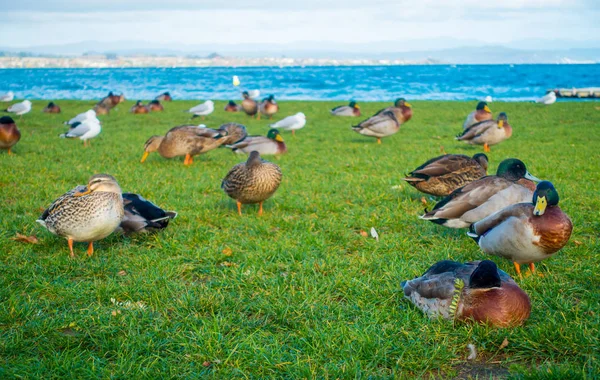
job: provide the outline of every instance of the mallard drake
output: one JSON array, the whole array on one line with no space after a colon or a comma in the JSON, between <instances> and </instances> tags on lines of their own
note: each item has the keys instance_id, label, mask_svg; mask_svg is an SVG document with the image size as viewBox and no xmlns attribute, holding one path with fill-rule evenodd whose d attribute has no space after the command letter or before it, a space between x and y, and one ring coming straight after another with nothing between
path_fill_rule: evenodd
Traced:
<instances>
[{"instance_id":1,"label":"mallard drake","mask_svg":"<svg viewBox=\"0 0 600 380\"><path fill-rule=\"evenodd\" d=\"M529 297L515 282L508 274L497 268L496 264L489 260L469 262L463 264L454 261L444 260L433 265L420 277L402 283L404 296L431 318L441 317L447 319L459 321L483 323L498 327L511 327L523 324L530 317L531 305Z\"/></svg>"},{"instance_id":2,"label":"mallard drake","mask_svg":"<svg viewBox=\"0 0 600 380\"><path fill-rule=\"evenodd\" d=\"M76 138L82 140L84 143L84 147L89 144L91 147L91 142L89 140L99 135L101 131L101 125L99 121L95 119L88 119L81 122L76 122L72 124L68 132L63 134L59 135L59 137L64 138Z\"/></svg>"},{"instance_id":3,"label":"mallard drake","mask_svg":"<svg viewBox=\"0 0 600 380\"><path fill-rule=\"evenodd\" d=\"M281 182L282 177L282 173L279 166L270 162L261 159L259 152L252 150L246 162L235 165L228 173L222 181L221 187L228 196L236 200L238 213L241 217L241 205L259 203L259 210L258 215L262 215L263 211L263 202L272 196L278 188Z\"/></svg>"},{"instance_id":4,"label":"mallard drake","mask_svg":"<svg viewBox=\"0 0 600 380\"><path fill-rule=\"evenodd\" d=\"M61 110L59 106L53 102L49 102L49 103L42 111L42 112L47 113L61 113Z\"/></svg>"},{"instance_id":5,"label":"mallard drake","mask_svg":"<svg viewBox=\"0 0 600 380\"><path fill-rule=\"evenodd\" d=\"M492 120L492 113L486 101L481 101L476 105L476 110L470 113L463 124L463 131L475 124L483 121Z\"/></svg>"},{"instance_id":6,"label":"mallard drake","mask_svg":"<svg viewBox=\"0 0 600 380\"><path fill-rule=\"evenodd\" d=\"M60 197L51 204L37 221L49 231L54 234L64 237L68 240L71 257L74 257L73 248L73 242L89 242L87 254L91 256L93 252L93 242L107 237L119 226L124 215L122 192L116 180L113 176L105 174L96 174L89 179L87 186L78 186Z\"/></svg>"},{"instance_id":7,"label":"mallard drake","mask_svg":"<svg viewBox=\"0 0 600 380\"><path fill-rule=\"evenodd\" d=\"M168 102L172 101L172 98L169 92L164 92L156 97L155 100L162 101L168 101Z\"/></svg>"},{"instance_id":8,"label":"mallard drake","mask_svg":"<svg viewBox=\"0 0 600 380\"><path fill-rule=\"evenodd\" d=\"M408 122L412 117L413 113L411 104L407 102L405 98L398 98L394 103L394 108L397 110L393 110L397 118L401 124Z\"/></svg>"},{"instance_id":9,"label":"mallard drake","mask_svg":"<svg viewBox=\"0 0 600 380\"><path fill-rule=\"evenodd\" d=\"M373 116L363 121L359 124L353 127L352 130L363 135L377 138L377 143L381 145L381 138L393 135L399 131L400 124L393 111L389 110L382 110Z\"/></svg>"},{"instance_id":10,"label":"mallard drake","mask_svg":"<svg viewBox=\"0 0 600 380\"><path fill-rule=\"evenodd\" d=\"M244 153L248 154L255 150L261 155L279 155L287 153L287 148L283 139L279 131L275 129L271 129L266 136L249 136L242 140L232 145L227 145L227 147L232 149L233 152L238 153Z\"/></svg>"},{"instance_id":11,"label":"mallard drake","mask_svg":"<svg viewBox=\"0 0 600 380\"><path fill-rule=\"evenodd\" d=\"M512 158L501 162L495 176L486 176L455 190L449 195L435 205L432 211L427 212L420 218L451 228L465 228L510 205L517 203L526 202L530 200L535 189L534 181L539 182L540 180L528 173L525 165L522 161Z\"/></svg>"},{"instance_id":12,"label":"mallard drake","mask_svg":"<svg viewBox=\"0 0 600 380\"><path fill-rule=\"evenodd\" d=\"M124 216L120 224L120 228L125 234L129 234L147 232L154 232L166 228L171 220L177 217L177 213L172 211L166 211L145 199L141 195L133 193L123 193L124 212Z\"/></svg>"},{"instance_id":13,"label":"mallard drake","mask_svg":"<svg viewBox=\"0 0 600 380\"><path fill-rule=\"evenodd\" d=\"M230 99L226 105L225 104L224 111L227 112L239 112L241 108L240 106L235 103L235 101L231 100Z\"/></svg>"},{"instance_id":14,"label":"mallard drake","mask_svg":"<svg viewBox=\"0 0 600 380\"><path fill-rule=\"evenodd\" d=\"M0 117L0 149L6 149L8 154L12 154L11 149L13 146L17 144L21 137L21 134L13 119L8 116Z\"/></svg>"},{"instance_id":15,"label":"mallard drake","mask_svg":"<svg viewBox=\"0 0 600 380\"><path fill-rule=\"evenodd\" d=\"M64 122L65 125L72 125L78 122L82 122L86 120L98 120L99 123L99 121L96 116L96 110L95 112L94 108L83 113L81 113L77 115L68 121Z\"/></svg>"},{"instance_id":16,"label":"mallard drake","mask_svg":"<svg viewBox=\"0 0 600 380\"><path fill-rule=\"evenodd\" d=\"M249 94L246 90L241 94L243 95L242 108L245 113L250 116L254 116L257 115L258 111L258 104L254 99L250 98Z\"/></svg>"},{"instance_id":17,"label":"mallard drake","mask_svg":"<svg viewBox=\"0 0 600 380\"><path fill-rule=\"evenodd\" d=\"M201 116L203 121L207 115L211 114L214 110L214 102L210 100L208 100L203 103L194 107L193 107L186 112L188 112L193 114L192 118L193 118Z\"/></svg>"},{"instance_id":18,"label":"mallard drake","mask_svg":"<svg viewBox=\"0 0 600 380\"><path fill-rule=\"evenodd\" d=\"M241 124L237 123L225 123L220 126L218 130L219 134L227 137L223 144L226 145L234 144L243 140L248 136L247 131L245 126Z\"/></svg>"},{"instance_id":19,"label":"mallard drake","mask_svg":"<svg viewBox=\"0 0 600 380\"><path fill-rule=\"evenodd\" d=\"M289 116L275 123L270 125L271 128L286 130L291 130L293 135L295 135L295 130L303 128L306 124L306 116L302 112L298 112L297 114Z\"/></svg>"},{"instance_id":20,"label":"mallard drake","mask_svg":"<svg viewBox=\"0 0 600 380\"><path fill-rule=\"evenodd\" d=\"M21 117L25 114L31 111L32 107L32 103L28 100L24 100L24 101L12 105L5 110L5 112L13 113L18 116Z\"/></svg>"},{"instance_id":21,"label":"mallard drake","mask_svg":"<svg viewBox=\"0 0 600 380\"><path fill-rule=\"evenodd\" d=\"M571 235L573 226L571 221L558 205L559 199L558 193L551 182L543 181L538 184L534 193L532 203L520 203L509 206L473 224L468 234L474 239L485 253L502 257L513 262L517 273L521 276L520 264L529 264L532 274L535 270L534 263L550 257L566 245Z\"/></svg>"},{"instance_id":22,"label":"mallard drake","mask_svg":"<svg viewBox=\"0 0 600 380\"><path fill-rule=\"evenodd\" d=\"M261 114L266 116L270 119L272 119L273 115L278 112L279 108L279 106L276 102L273 95L269 95L267 98L263 99L259 106L259 111L258 118L260 121L260 116Z\"/></svg>"},{"instance_id":23,"label":"mallard drake","mask_svg":"<svg viewBox=\"0 0 600 380\"><path fill-rule=\"evenodd\" d=\"M143 105L142 101L140 100L138 100L135 104L135 105L131 107L130 112L130 113L137 114L148 114L149 112L149 110L147 106Z\"/></svg>"},{"instance_id":24,"label":"mallard drake","mask_svg":"<svg viewBox=\"0 0 600 380\"><path fill-rule=\"evenodd\" d=\"M147 108L152 112L160 112L164 111L164 108L160 101L155 99L149 102Z\"/></svg>"},{"instance_id":25,"label":"mallard drake","mask_svg":"<svg viewBox=\"0 0 600 380\"><path fill-rule=\"evenodd\" d=\"M511 137L512 133L512 128L508 123L508 119L506 113L503 112L498 115L497 121L489 120L477 123L466 129L463 133L456 137L456 140L464 141L472 145L484 145L484 152L490 152L489 146L497 144Z\"/></svg>"},{"instance_id":26,"label":"mallard drake","mask_svg":"<svg viewBox=\"0 0 600 380\"><path fill-rule=\"evenodd\" d=\"M360 107L353 101L352 101L346 106L338 106L332 109L330 112L333 116L342 116L357 117L361 116L361 114Z\"/></svg>"},{"instance_id":27,"label":"mallard drake","mask_svg":"<svg viewBox=\"0 0 600 380\"><path fill-rule=\"evenodd\" d=\"M191 165L193 162L193 156L201 154L217 148L225 142L228 136L208 137L204 134L206 132L203 127L185 125L172 128L163 136L152 136L146 142L144 148L145 151L141 160L142 164L151 152L157 151L163 158L172 158L178 156L185 156L184 165Z\"/></svg>"},{"instance_id":28,"label":"mallard drake","mask_svg":"<svg viewBox=\"0 0 600 380\"><path fill-rule=\"evenodd\" d=\"M488 158L485 154L477 153L472 158L465 155L449 154L436 157L431 159L411 172L404 180L422 192L436 196L447 196L453 191L465 185L486 175L487 174Z\"/></svg>"}]
</instances>

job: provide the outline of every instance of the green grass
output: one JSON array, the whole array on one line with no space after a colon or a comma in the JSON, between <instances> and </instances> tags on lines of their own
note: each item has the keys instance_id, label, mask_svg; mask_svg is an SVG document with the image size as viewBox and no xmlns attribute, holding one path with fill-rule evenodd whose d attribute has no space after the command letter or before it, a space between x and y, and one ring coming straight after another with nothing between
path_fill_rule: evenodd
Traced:
<instances>
[{"instance_id":1,"label":"green grass","mask_svg":"<svg viewBox=\"0 0 600 380\"><path fill-rule=\"evenodd\" d=\"M474 108L474 102L413 102L414 118L380 145L349 130L359 119L329 117L328 110L341 102L281 102L280 118L302 110L307 115L308 125L293 136L283 133L290 152L276 161L285 175L278 192L265 203L265 216L256 216L257 206L244 206L242 218L237 215L234 202L220 190L220 182L230 168L246 158L223 148L196 158L192 167L183 167L183 158L167 160L153 153L143 165L139 163L146 139L190 120L182 111L198 102L182 101L167 103L165 113L129 115L130 101L102 118L104 131L85 149L81 142L57 138L66 129L60 123L93 105L88 101L59 101L63 115L47 115L40 112L46 102L34 101L34 110L19 123L23 136L12 157L0 151L0 377L187 378L197 376L265 378L446 377L593 378L599 376L599 260L600 200L598 196L600 124L599 103L559 103L549 107L523 103L492 103L494 112L507 111L515 135L491 150L489 171L494 172L500 161L511 156L523 159L532 175L553 181L561 197L561 206L574 222L573 237L564 249L538 266L541 275L517 281L532 299L532 316L522 328L500 329L430 320L403 299L399 283L422 273L433 263L443 259L466 261L485 258L463 230L451 230L417 219L423 209L421 194L401 180L404 174L440 152L474 154L482 149L454 141L466 114ZM54 199L97 172L114 174L124 191L136 192L179 215L166 230L152 236L126 237L115 234L97 243L94 257L85 256L86 244L75 244L76 259L70 259L66 241L49 233L34 222ZM210 128L231 121L244 123L252 134L266 134L268 122L222 112L223 102L216 102L216 111L205 122ZM41 244L33 245L10 240L17 233L37 235ZM361 103L363 113L369 116L387 103ZM114 305L111 300L145 303L144 310ZM381 240L364 237L358 232L376 227ZM511 262L493 257L500 268L514 275ZM477 346L478 358L467 362L469 342ZM499 348L506 337L509 346Z\"/></svg>"}]
</instances>

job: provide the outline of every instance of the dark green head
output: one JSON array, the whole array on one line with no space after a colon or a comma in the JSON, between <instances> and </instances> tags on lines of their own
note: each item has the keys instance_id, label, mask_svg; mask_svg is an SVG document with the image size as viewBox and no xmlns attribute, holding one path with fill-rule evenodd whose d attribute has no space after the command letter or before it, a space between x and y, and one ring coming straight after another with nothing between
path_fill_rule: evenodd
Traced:
<instances>
[{"instance_id":1,"label":"dark green head","mask_svg":"<svg viewBox=\"0 0 600 380\"><path fill-rule=\"evenodd\" d=\"M489 107L488 106L487 102L483 101L482 101L477 104L476 110L481 111L479 110L484 110L489 113L491 113L491 111Z\"/></svg>"},{"instance_id":2,"label":"dark green head","mask_svg":"<svg viewBox=\"0 0 600 380\"><path fill-rule=\"evenodd\" d=\"M535 206L533 213L534 215L539 216L543 215L545 211L547 206L554 206L558 205L559 201L559 196L556 190L551 182L547 181L541 181L537 186L533 196L533 203Z\"/></svg>"},{"instance_id":3,"label":"dark green head","mask_svg":"<svg viewBox=\"0 0 600 380\"><path fill-rule=\"evenodd\" d=\"M477 268L473 271L470 277L469 284L469 288L476 289L487 289L497 287L501 287L501 281L496 264L492 261L488 260L484 260L479 263Z\"/></svg>"},{"instance_id":4,"label":"dark green head","mask_svg":"<svg viewBox=\"0 0 600 380\"><path fill-rule=\"evenodd\" d=\"M485 170L487 173L488 164L489 160L487 156L485 154L481 153L478 153L473 156L473 159L479 163Z\"/></svg>"},{"instance_id":5,"label":"dark green head","mask_svg":"<svg viewBox=\"0 0 600 380\"><path fill-rule=\"evenodd\" d=\"M410 108L412 107L406 100L405 98L399 98L394 102L394 106L399 108L400 107L404 106Z\"/></svg>"},{"instance_id":6,"label":"dark green head","mask_svg":"<svg viewBox=\"0 0 600 380\"><path fill-rule=\"evenodd\" d=\"M55 105L55 103L51 101L47 106L49 108L50 107L54 107Z\"/></svg>"},{"instance_id":7,"label":"dark green head","mask_svg":"<svg viewBox=\"0 0 600 380\"><path fill-rule=\"evenodd\" d=\"M136 103L136 106L141 106L142 104L141 105L142 101L140 100L139 99Z\"/></svg>"},{"instance_id":8,"label":"dark green head","mask_svg":"<svg viewBox=\"0 0 600 380\"><path fill-rule=\"evenodd\" d=\"M281 135L277 129L272 129L268 131L267 138L281 142L283 142L284 141Z\"/></svg>"},{"instance_id":9,"label":"dark green head","mask_svg":"<svg viewBox=\"0 0 600 380\"><path fill-rule=\"evenodd\" d=\"M354 101L350 101L349 106L350 107L354 108L356 106L356 102Z\"/></svg>"},{"instance_id":10,"label":"dark green head","mask_svg":"<svg viewBox=\"0 0 600 380\"><path fill-rule=\"evenodd\" d=\"M521 160L513 158L505 160L501 162L498 168L496 175L515 182L520 179L525 178L533 181L540 182L541 180L529 174L525 165Z\"/></svg>"},{"instance_id":11,"label":"dark green head","mask_svg":"<svg viewBox=\"0 0 600 380\"><path fill-rule=\"evenodd\" d=\"M504 112L502 112L498 115L497 120L499 121L503 120L502 121L506 122L508 121L508 117L506 113Z\"/></svg>"},{"instance_id":12,"label":"dark green head","mask_svg":"<svg viewBox=\"0 0 600 380\"><path fill-rule=\"evenodd\" d=\"M242 94L245 99L248 98L249 98L249 93L247 91L243 91Z\"/></svg>"},{"instance_id":13,"label":"dark green head","mask_svg":"<svg viewBox=\"0 0 600 380\"><path fill-rule=\"evenodd\" d=\"M229 106L236 106L236 104L233 100L229 100L228 103Z\"/></svg>"},{"instance_id":14,"label":"dark green head","mask_svg":"<svg viewBox=\"0 0 600 380\"><path fill-rule=\"evenodd\" d=\"M155 100L150 101L150 104L156 105L160 105L160 102L159 101L155 99Z\"/></svg>"}]
</instances>

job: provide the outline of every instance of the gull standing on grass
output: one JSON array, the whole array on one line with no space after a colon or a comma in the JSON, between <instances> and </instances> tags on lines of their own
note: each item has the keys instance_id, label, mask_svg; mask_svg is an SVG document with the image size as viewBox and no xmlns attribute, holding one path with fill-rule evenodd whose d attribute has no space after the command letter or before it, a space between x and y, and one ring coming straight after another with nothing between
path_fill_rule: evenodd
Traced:
<instances>
[{"instance_id":1,"label":"gull standing on grass","mask_svg":"<svg viewBox=\"0 0 600 380\"><path fill-rule=\"evenodd\" d=\"M14 93L11 91L6 92L8 93L2 94L0 96L0 101L3 102L9 102L13 101L14 97Z\"/></svg>"},{"instance_id":2,"label":"gull standing on grass","mask_svg":"<svg viewBox=\"0 0 600 380\"><path fill-rule=\"evenodd\" d=\"M247 92L249 97L254 100L258 99L260 96L260 90L256 89L254 90L248 90Z\"/></svg>"},{"instance_id":3,"label":"gull standing on grass","mask_svg":"<svg viewBox=\"0 0 600 380\"><path fill-rule=\"evenodd\" d=\"M549 91L547 94L540 98L536 100L536 103L540 103L546 105L550 105L556 102L557 99L554 91Z\"/></svg>"},{"instance_id":4,"label":"gull standing on grass","mask_svg":"<svg viewBox=\"0 0 600 380\"><path fill-rule=\"evenodd\" d=\"M70 130L66 133L60 135L61 138L77 138L84 141L84 147L88 145L91 146L91 143L88 143L88 140L93 138L97 136L101 131L101 126L99 120L95 119L88 119L81 122L76 122L72 124Z\"/></svg>"},{"instance_id":5,"label":"gull standing on grass","mask_svg":"<svg viewBox=\"0 0 600 380\"><path fill-rule=\"evenodd\" d=\"M79 114L68 121L64 122L64 124L68 125L72 125L78 122L81 123L84 121L89 120L95 120L99 121L96 116L96 112L92 109L91 109L87 111Z\"/></svg>"},{"instance_id":6,"label":"gull standing on grass","mask_svg":"<svg viewBox=\"0 0 600 380\"><path fill-rule=\"evenodd\" d=\"M204 120L207 115L211 114L214 110L214 105L213 101L209 100L207 100L207 101L188 110L187 112L195 114L192 118L200 116L202 116L202 120Z\"/></svg>"},{"instance_id":7,"label":"gull standing on grass","mask_svg":"<svg viewBox=\"0 0 600 380\"><path fill-rule=\"evenodd\" d=\"M32 105L32 104L29 100L25 100L22 102L13 104L4 111L6 112L13 113L21 117L23 115L31 111Z\"/></svg>"},{"instance_id":8,"label":"gull standing on grass","mask_svg":"<svg viewBox=\"0 0 600 380\"><path fill-rule=\"evenodd\" d=\"M306 123L306 119L305 115L301 112L294 115L289 116L275 123L270 125L273 128L281 129L286 130L291 130L293 135L295 135L295 131L304 127Z\"/></svg>"}]
</instances>

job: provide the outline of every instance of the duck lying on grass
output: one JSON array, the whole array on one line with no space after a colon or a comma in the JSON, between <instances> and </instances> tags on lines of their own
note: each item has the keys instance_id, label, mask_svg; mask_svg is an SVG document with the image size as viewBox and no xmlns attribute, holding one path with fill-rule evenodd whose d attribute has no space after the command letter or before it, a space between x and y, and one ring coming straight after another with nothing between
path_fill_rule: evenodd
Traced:
<instances>
[{"instance_id":1,"label":"duck lying on grass","mask_svg":"<svg viewBox=\"0 0 600 380\"><path fill-rule=\"evenodd\" d=\"M255 150L261 155L279 155L287 153L287 148L283 139L279 131L275 129L271 129L266 136L249 136L238 142L227 146L227 147L232 149L233 152L238 153L244 153L248 154Z\"/></svg>"},{"instance_id":2,"label":"duck lying on grass","mask_svg":"<svg viewBox=\"0 0 600 380\"><path fill-rule=\"evenodd\" d=\"M166 211L145 199L141 195L133 193L123 193L124 212L124 216L120 224L120 228L125 234L129 234L149 232L154 232L166 228L171 220L177 217L177 213L173 211Z\"/></svg>"}]
</instances>

